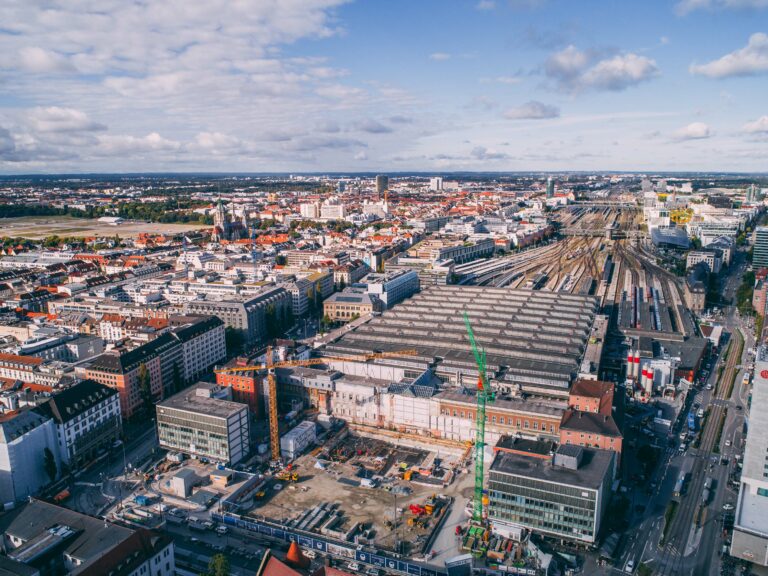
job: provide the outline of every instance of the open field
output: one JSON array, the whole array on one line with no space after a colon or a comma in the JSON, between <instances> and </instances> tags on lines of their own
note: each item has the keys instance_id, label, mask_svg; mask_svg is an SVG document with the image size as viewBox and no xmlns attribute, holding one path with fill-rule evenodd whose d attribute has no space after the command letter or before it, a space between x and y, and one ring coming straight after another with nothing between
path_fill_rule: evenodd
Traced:
<instances>
[{"instance_id":1,"label":"open field","mask_svg":"<svg viewBox=\"0 0 768 576\"><path fill-rule=\"evenodd\" d=\"M118 235L123 238L135 237L142 233L173 234L190 230L204 229L210 227L202 224L181 224L157 223L138 221L128 221L116 226L100 222L96 219L88 219L74 218L67 216L27 217L0 219L0 236L19 237L35 240L54 235L83 237L94 236L107 236L111 237Z\"/></svg>"}]
</instances>

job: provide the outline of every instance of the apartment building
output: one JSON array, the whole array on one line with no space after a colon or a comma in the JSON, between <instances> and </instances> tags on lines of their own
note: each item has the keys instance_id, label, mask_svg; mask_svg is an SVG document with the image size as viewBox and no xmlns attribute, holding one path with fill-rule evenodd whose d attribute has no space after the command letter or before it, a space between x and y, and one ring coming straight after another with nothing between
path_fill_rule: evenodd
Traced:
<instances>
[{"instance_id":1,"label":"apartment building","mask_svg":"<svg viewBox=\"0 0 768 576\"><path fill-rule=\"evenodd\" d=\"M347 263L338 265L333 270L334 280L337 290L358 282L367 274L371 272L370 267L360 259L356 259Z\"/></svg>"},{"instance_id":2,"label":"apartment building","mask_svg":"<svg viewBox=\"0 0 768 576\"><path fill-rule=\"evenodd\" d=\"M100 451L111 449L113 443L120 437L122 430L122 422L118 392L114 389L92 380L84 380L58 393L39 408L52 418L55 424L58 450L61 462L73 471L92 461Z\"/></svg>"},{"instance_id":3,"label":"apartment building","mask_svg":"<svg viewBox=\"0 0 768 576\"><path fill-rule=\"evenodd\" d=\"M268 334L267 319L268 313L282 319L292 307L292 299L290 293L281 287L265 287L257 295L246 297L232 297L225 300L207 299L189 301L184 306L185 314L216 316L220 318L226 326L230 327L240 332L247 344L252 345L265 340Z\"/></svg>"},{"instance_id":4,"label":"apartment building","mask_svg":"<svg viewBox=\"0 0 768 576\"><path fill-rule=\"evenodd\" d=\"M43 576L55 576L61 574L70 574L76 576L173 576L176 570L173 539L161 533L142 529L136 530L36 499L31 499L0 519L0 530L4 545L5 557L18 568L10 572L20 574L37 573Z\"/></svg>"},{"instance_id":5,"label":"apartment building","mask_svg":"<svg viewBox=\"0 0 768 576\"><path fill-rule=\"evenodd\" d=\"M45 448L49 449L53 455L58 469L60 463L55 424L52 418L37 408L0 415L0 497L3 502L15 502L34 495L51 481L45 470L44 462Z\"/></svg>"},{"instance_id":6,"label":"apartment building","mask_svg":"<svg viewBox=\"0 0 768 576\"><path fill-rule=\"evenodd\" d=\"M163 397L163 388L161 362L159 346L164 340L157 339L128 352L118 353L112 352L103 354L76 370L84 377L118 390L121 414L124 418L131 419L146 409L140 388L139 375L142 366L145 366L149 376L150 388L153 401Z\"/></svg>"},{"instance_id":7,"label":"apartment building","mask_svg":"<svg viewBox=\"0 0 768 576\"><path fill-rule=\"evenodd\" d=\"M215 316L194 319L192 323L172 329L172 336L181 343L182 376L185 382L193 382L211 370L213 366L226 359L225 325L221 319Z\"/></svg>"},{"instance_id":8,"label":"apartment building","mask_svg":"<svg viewBox=\"0 0 768 576\"><path fill-rule=\"evenodd\" d=\"M237 464L250 453L250 420L247 405L215 397L221 393L221 388L216 385L201 383L195 387L183 391L156 405L158 438L161 447L175 451L179 451L194 457L201 457L227 464Z\"/></svg>"}]
</instances>

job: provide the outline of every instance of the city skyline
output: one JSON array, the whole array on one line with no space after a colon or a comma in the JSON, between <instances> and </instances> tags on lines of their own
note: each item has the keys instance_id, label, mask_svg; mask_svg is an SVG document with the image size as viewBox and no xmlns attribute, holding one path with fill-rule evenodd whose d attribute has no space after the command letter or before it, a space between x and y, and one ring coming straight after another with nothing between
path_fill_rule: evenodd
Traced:
<instances>
[{"instance_id":1,"label":"city skyline","mask_svg":"<svg viewBox=\"0 0 768 576\"><path fill-rule=\"evenodd\" d=\"M0 174L87 172L389 172L632 170L655 171L763 171L768 140L768 108L763 101L768 64L768 3L764 0L690 0L623 5L606 2L570 3L552 0L484 0L458 3L297 0L289 2L202 2L126 4L119 2L9 2L0 9L0 163Z\"/></svg>"}]
</instances>

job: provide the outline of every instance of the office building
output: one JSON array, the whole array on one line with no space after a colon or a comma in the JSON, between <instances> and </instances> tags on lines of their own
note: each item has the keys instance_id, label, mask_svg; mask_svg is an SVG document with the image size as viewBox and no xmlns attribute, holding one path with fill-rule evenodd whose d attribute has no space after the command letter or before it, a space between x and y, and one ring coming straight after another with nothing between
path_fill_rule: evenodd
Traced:
<instances>
[{"instance_id":1,"label":"office building","mask_svg":"<svg viewBox=\"0 0 768 576\"><path fill-rule=\"evenodd\" d=\"M425 258L434 262L451 260L456 264L463 264L477 259L491 257L495 250L495 242L491 237L475 241L466 241L463 235L448 237L430 238L415 245L407 250L409 256L415 258Z\"/></svg>"},{"instance_id":2,"label":"office building","mask_svg":"<svg viewBox=\"0 0 768 576\"><path fill-rule=\"evenodd\" d=\"M61 462L73 471L78 469L94 460L99 453L112 448L112 444L120 437L122 429L119 395L116 390L92 380L84 380L58 393L39 408L52 418L55 424L58 449Z\"/></svg>"},{"instance_id":3,"label":"office building","mask_svg":"<svg viewBox=\"0 0 768 576\"><path fill-rule=\"evenodd\" d=\"M204 457L216 462L234 465L247 456L250 450L250 421L247 405L240 403L218 398L224 390L213 384L201 383L194 387L183 391L156 405L158 437L160 446L168 450L177 451L199 458Z\"/></svg>"},{"instance_id":4,"label":"office building","mask_svg":"<svg viewBox=\"0 0 768 576\"><path fill-rule=\"evenodd\" d=\"M754 269L768 267L768 227L764 226L758 226L755 230L754 238L753 255L752 264Z\"/></svg>"},{"instance_id":5,"label":"office building","mask_svg":"<svg viewBox=\"0 0 768 576\"><path fill-rule=\"evenodd\" d=\"M430 179L429 187L430 191L441 191L443 188L443 177L434 177Z\"/></svg>"},{"instance_id":6,"label":"office building","mask_svg":"<svg viewBox=\"0 0 768 576\"><path fill-rule=\"evenodd\" d=\"M687 254L686 261L686 269L689 269L702 261L707 266L710 273L719 274L723 262L720 254L716 251L692 250Z\"/></svg>"},{"instance_id":7,"label":"office building","mask_svg":"<svg viewBox=\"0 0 768 576\"><path fill-rule=\"evenodd\" d=\"M60 462L56 436L56 429L53 419L41 410L33 409L0 415L0 502L15 502L32 496L51 481L45 470L44 459L46 447L52 452L58 469L60 469Z\"/></svg>"},{"instance_id":8,"label":"office building","mask_svg":"<svg viewBox=\"0 0 768 576\"><path fill-rule=\"evenodd\" d=\"M375 295L369 294L363 289L354 287L350 287L333 294L323 302L323 314L335 322L346 322L359 317L382 311L385 308L383 302Z\"/></svg>"},{"instance_id":9,"label":"office building","mask_svg":"<svg viewBox=\"0 0 768 576\"><path fill-rule=\"evenodd\" d=\"M266 287L257 294L246 297L230 297L225 300L208 299L194 300L184 304L185 314L217 316L228 326L239 332L247 345L254 345L266 339L271 328L270 324L279 323L288 316L292 306L291 294L281 287Z\"/></svg>"},{"instance_id":10,"label":"office building","mask_svg":"<svg viewBox=\"0 0 768 576\"><path fill-rule=\"evenodd\" d=\"M329 200L321 205L320 210L320 218L326 220L343 220L347 215L346 207L341 201L331 201Z\"/></svg>"},{"instance_id":11,"label":"office building","mask_svg":"<svg viewBox=\"0 0 768 576\"><path fill-rule=\"evenodd\" d=\"M320 217L320 205L316 202L311 203L301 203L299 209L300 207L300 213L303 218L310 219L314 219Z\"/></svg>"},{"instance_id":12,"label":"office building","mask_svg":"<svg viewBox=\"0 0 768 576\"><path fill-rule=\"evenodd\" d=\"M768 566L768 348L763 345L758 348L755 364L749 425L734 519L733 537L730 552L732 556L763 566Z\"/></svg>"},{"instance_id":13,"label":"office building","mask_svg":"<svg viewBox=\"0 0 768 576\"><path fill-rule=\"evenodd\" d=\"M368 274L362 281L366 286L366 290L367 294L379 300L385 309L390 308L406 299L418 292L420 288L420 283L418 274L412 270L400 270L392 272L376 273Z\"/></svg>"},{"instance_id":14,"label":"office building","mask_svg":"<svg viewBox=\"0 0 768 576\"><path fill-rule=\"evenodd\" d=\"M0 517L0 529L4 544L5 557L19 566L36 570L42 576L56 576L64 574L75 576L173 576L176 570L173 540L167 535L144 529L135 530L36 499L31 500ZM27 574L20 569L11 572L18 574Z\"/></svg>"},{"instance_id":15,"label":"office building","mask_svg":"<svg viewBox=\"0 0 768 576\"><path fill-rule=\"evenodd\" d=\"M553 198L555 194L555 184L554 180L550 177L547 179L546 190L546 197L549 198Z\"/></svg>"},{"instance_id":16,"label":"office building","mask_svg":"<svg viewBox=\"0 0 768 576\"><path fill-rule=\"evenodd\" d=\"M384 175L377 175L375 180L376 186L376 192L379 198L380 199L384 197L385 193L389 187L389 183L388 176Z\"/></svg>"},{"instance_id":17,"label":"office building","mask_svg":"<svg viewBox=\"0 0 768 576\"><path fill-rule=\"evenodd\" d=\"M552 444L548 442L536 442L504 437L497 445L496 454L489 470L488 490L489 500L488 515L495 532L509 535L529 531L542 535L589 545L596 543L610 497L614 456L613 452L563 444L551 455Z\"/></svg>"}]
</instances>

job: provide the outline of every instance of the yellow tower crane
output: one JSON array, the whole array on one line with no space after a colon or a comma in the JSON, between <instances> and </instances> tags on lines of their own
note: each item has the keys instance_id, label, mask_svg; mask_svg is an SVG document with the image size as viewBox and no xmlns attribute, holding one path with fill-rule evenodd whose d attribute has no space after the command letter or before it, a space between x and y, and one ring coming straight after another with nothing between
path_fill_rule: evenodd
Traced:
<instances>
[{"instance_id":1,"label":"yellow tower crane","mask_svg":"<svg viewBox=\"0 0 768 576\"><path fill-rule=\"evenodd\" d=\"M215 370L216 373L231 373L260 371L267 370L267 375L269 395L268 404L270 436L270 442L273 461L280 461L280 451L277 398L277 388L275 374L275 368L292 367L303 367L324 364L330 361L340 361L363 362L378 359L417 355L417 351L413 349L376 353L347 357L327 356L320 358L274 362L272 347L268 346L266 353L266 364L246 366L236 366Z\"/></svg>"}]
</instances>

